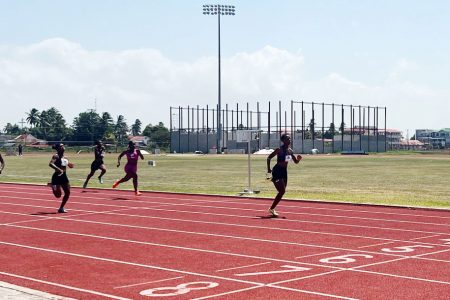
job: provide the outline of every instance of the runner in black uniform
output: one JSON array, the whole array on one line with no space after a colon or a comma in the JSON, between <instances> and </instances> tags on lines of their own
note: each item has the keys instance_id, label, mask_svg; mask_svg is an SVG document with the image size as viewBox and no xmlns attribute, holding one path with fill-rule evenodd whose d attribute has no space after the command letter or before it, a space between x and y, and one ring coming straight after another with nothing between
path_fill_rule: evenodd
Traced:
<instances>
[{"instance_id":1,"label":"runner in black uniform","mask_svg":"<svg viewBox=\"0 0 450 300\"><path fill-rule=\"evenodd\" d=\"M63 144L57 143L51 148L56 149L57 153L53 155L51 160L49 164L50 167L55 170L54 174L52 175L51 184L53 193L55 197L60 198L62 193L61 188L64 192L64 194L58 213L66 213L64 207L68 200L70 195L70 187L69 180L67 176L66 169L68 167L72 168L74 164L69 163L68 159L64 157L64 153L65 149Z\"/></svg>"},{"instance_id":2,"label":"runner in black uniform","mask_svg":"<svg viewBox=\"0 0 450 300\"><path fill-rule=\"evenodd\" d=\"M91 165L91 171L87 176L87 177L83 185L83 188L86 188L90 179L94 174L96 170L100 169L101 173L98 177L99 182L103 185L103 176L106 172L106 168L103 161L105 148L102 143L101 141L96 141L95 144L96 144L95 151L95 158Z\"/></svg>"},{"instance_id":3,"label":"runner in black uniform","mask_svg":"<svg viewBox=\"0 0 450 300\"><path fill-rule=\"evenodd\" d=\"M293 160L297 165L302 158L300 155L295 156L292 149L289 147L291 142L290 136L286 134L282 134L281 139L283 145L276 149L268 156L267 161L267 172L272 174L272 181L278 192L269 211L270 214L275 217L279 214L275 211L275 207L277 206L285 192L288 180L287 171L288 161ZM273 169L270 168L270 163L271 159L277 155L277 162Z\"/></svg>"},{"instance_id":4,"label":"runner in black uniform","mask_svg":"<svg viewBox=\"0 0 450 300\"><path fill-rule=\"evenodd\" d=\"M5 164L4 160L1 154L0 152L0 173L1 175L3 168L4 170Z\"/></svg>"}]
</instances>

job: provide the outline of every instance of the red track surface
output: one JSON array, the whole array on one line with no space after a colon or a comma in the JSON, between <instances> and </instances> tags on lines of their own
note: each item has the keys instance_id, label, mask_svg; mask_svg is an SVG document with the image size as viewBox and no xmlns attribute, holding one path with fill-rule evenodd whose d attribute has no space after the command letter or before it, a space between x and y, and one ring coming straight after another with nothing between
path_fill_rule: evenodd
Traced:
<instances>
[{"instance_id":1,"label":"red track surface","mask_svg":"<svg viewBox=\"0 0 450 300\"><path fill-rule=\"evenodd\" d=\"M448 299L450 294L450 211L441 211L289 201L280 202L279 210L284 218L268 218L266 212L271 201L256 199L157 193L145 193L137 198L130 191L73 189L67 208L68 214L55 214L59 204L48 187L27 185L0 184L0 280L59 295L80 299L149 299L161 297L168 299L325 299Z\"/></svg>"}]
</instances>

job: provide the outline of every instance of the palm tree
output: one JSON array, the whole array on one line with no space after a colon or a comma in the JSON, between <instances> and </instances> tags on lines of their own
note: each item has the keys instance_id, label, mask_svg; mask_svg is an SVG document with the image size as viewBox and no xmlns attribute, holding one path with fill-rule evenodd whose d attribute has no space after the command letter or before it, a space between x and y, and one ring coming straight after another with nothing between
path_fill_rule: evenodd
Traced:
<instances>
[{"instance_id":1,"label":"palm tree","mask_svg":"<svg viewBox=\"0 0 450 300\"><path fill-rule=\"evenodd\" d=\"M32 108L28 114L27 112L27 119L26 117L27 123L28 123L32 126L30 127L35 127L38 123L39 125L40 113L36 108Z\"/></svg>"},{"instance_id":2,"label":"palm tree","mask_svg":"<svg viewBox=\"0 0 450 300\"><path fill-rule=\"evenodd\" d=\"M115 127L115 132L114 132L116 139L119 143L120 144L124 144L127 134L129 130L128 126L125 121L125 119L123 115L119 115L116 122Z\"/></svg>"},{"instance_id":3,"label":"palm tree","mask_svg":"<svg viewBox=\"0 0 450 300\"><path fill-rule=\"evenodd\" d=\"M140 135L141 131L141 127L142 123L139 119L136 119L134 124L133 124L131 128L132 134L134 136L136 136Z\"/></svg>"},{"instance_id":4,"label":"palm tree","mask_svg":"<svg viewBox=\"0 0 450 300\"><path fill-rule=\"evenodd\" d=\"M102 138L105 139L111 138L112 134L113 136L114 128L114 121L111 115L107 112L103 112L101 118L100 125L100 129L102 132Z\"/></svg>"}]
</instances>

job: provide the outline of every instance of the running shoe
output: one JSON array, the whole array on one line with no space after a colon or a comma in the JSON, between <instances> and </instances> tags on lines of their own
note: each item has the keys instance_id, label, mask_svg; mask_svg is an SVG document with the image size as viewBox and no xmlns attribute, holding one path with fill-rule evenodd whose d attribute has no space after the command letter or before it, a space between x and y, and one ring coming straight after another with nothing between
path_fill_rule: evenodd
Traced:
<instances>
[{"instance_id":1,"label":"running shoe","mask_svg":"<svg viewBox=\"0 0 450 300\"><path fill-rule=\"evenodd\" d=\"M137 196L141 196L142 194L142 192L136 191L135 194Z\"/></svg>"},{"instance_id":2,"label":"running shoe","mask_svg":"<svg viewBox=\"0 0 450 300\"><path fill-rule=\"evenodd\" d=\"M277 217L278 215L278 214L274 209L270 209L268 210L270 214L274 217Z\"/></svg>"},{"instance_id":3,"label":"running shoe","mask_svg":"<svg viewBox=\"0 0 450 300\"><path fill-rule=\"evenodd\" d=\"M58 213L67 213L67 212L64 208L60 208L59 210L58 208Z\"/></svg>"},{"instance_id":4,"label":"running shoe","mask_svg":"<svg viewBox=\"0 0 450 300\"><path fill-rule=\"evenodd\" d=\"M102 177L98 177L99 183L101 184L105 183L104 182Z\"/></svg>"},{"instance_id":5,"label":"running shoe","mask_svg":"<svg viewBox=\"0 0 450 300\"><path fill-rule=\"evenodd\" d=\"M83 185L83 189L86 189L87 188L87 184L86 181Z\"/></svg>"},{"instance_id":6,"label":"running shoe","mask_svg":"<svg viewBox=\"0 0 450 300\"><path fill-rule=\"evenodd\" d=\"M116 188L119 184L119 180L117 180L112 186L112 188Z\"/></svg>"}]
</instances>

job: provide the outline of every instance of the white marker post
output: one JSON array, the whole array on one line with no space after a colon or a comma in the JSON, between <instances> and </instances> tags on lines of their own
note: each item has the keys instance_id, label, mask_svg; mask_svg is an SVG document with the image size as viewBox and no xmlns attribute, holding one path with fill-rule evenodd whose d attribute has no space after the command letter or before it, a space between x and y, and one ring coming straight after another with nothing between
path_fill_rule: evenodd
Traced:
<instances>
[{"instance_id":1,"label":"white marker post","mask_svg":"<svg viewBox=\"0 0 450 300\"><path fill-rule=\"evenodd\" d=\"M248 187L244 189L244 191L239 193L240 195L249 194L256 194L260 192L259 190L252 190L251 185L251 141L255 139L254 136L257 136L259 132L258 130L237 130L236 141L239 142L247 142L248 162Z\"/></svg>"}]
</instances>

